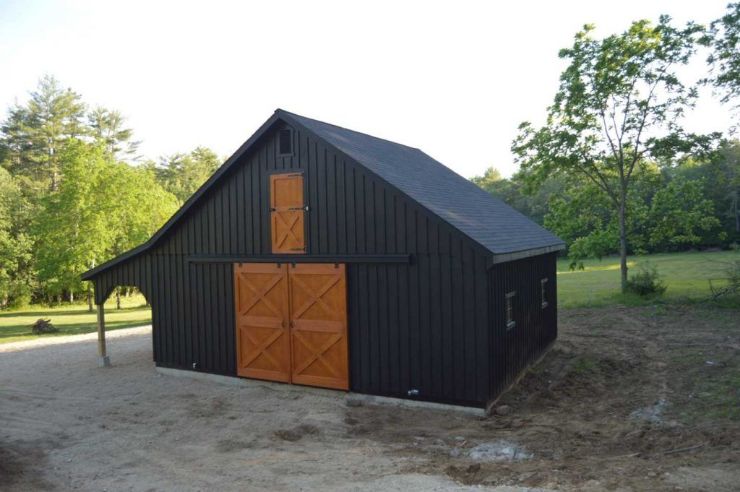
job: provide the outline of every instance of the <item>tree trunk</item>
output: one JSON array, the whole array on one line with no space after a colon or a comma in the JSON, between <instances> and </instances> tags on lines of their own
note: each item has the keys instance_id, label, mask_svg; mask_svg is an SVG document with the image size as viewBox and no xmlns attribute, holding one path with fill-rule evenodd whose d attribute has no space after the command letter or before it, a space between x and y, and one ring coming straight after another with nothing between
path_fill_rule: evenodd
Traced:
<instances>
[{"instance_id":1,"label":"tree trunk","mask_svg":"<svg viewBox=\"0 0 740 492\"><path fill-rule=\"evenodd\" d=\"M74 293L71 289L69 292L69 300L70 304L73 304L74 302Z\"/></svg>"},{"instance_id":2,"label":"tree trunk","mask_svg":"<svg viewBox=\"0 0 740 492\"><path fill-rule=\"evenodd\" d=\"M626 220L626 192L623 190L619 208L619 245L620 263L621 285L622 294L626 292L628 275L627 258L627 243Z\"/></svg>"},{"instance_id":3,"label":"tree trunk","mask_svg":"<svg viewBox=\"0 0 740 492\"><path fill-rule=\"evenodd\" d=\"M121 304L120 287L116 287L116 309L120 310L121 308Z\"/></svg>"},{"instance_id":4,"label":"tree trunk","mask_svg":"<svg viewBox=\"0 0 740 492\"><path fill-rule=\"evenodd\" d=\"M87 295L88 311L91 312L93 311L93 300L92 283L88 281Z\"/></svg>"}]
</instances>

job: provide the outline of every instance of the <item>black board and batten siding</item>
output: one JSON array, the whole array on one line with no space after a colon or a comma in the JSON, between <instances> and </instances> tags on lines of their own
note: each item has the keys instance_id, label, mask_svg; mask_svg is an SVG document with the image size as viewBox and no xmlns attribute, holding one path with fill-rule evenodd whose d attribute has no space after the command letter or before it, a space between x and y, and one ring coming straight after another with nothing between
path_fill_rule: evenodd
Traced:
<instances>
[{"instance_id":1,"label":"black board and batten siding","mask_svg":"<svg viewBox=\"0 0 740 492\"><path fill-rule=\"evenodd\" d=\"M247 149L221 170L147 245L87 274L95 283L97 304L102 303L116 285L137 285L152 305L154 362L159 366L236 376L236 349L233 262L278 262L297 261L346 263L350 390L354 392L419 399L482 407L489 403L553 342L556 335L555 252L494 265L491 250L471 238L389 182L302 125L293 126L274 116L243 148ZM271 247L269 180L272 173L302 172L307 209L305 217L306 255L272 255ZM505 293L516 290L515 307L516 328L506 329ZM293 154L280 154L278 135L289 128ZM547 278L548 307L541 308L541 278ZM402 154L418 151L402 148Z\"/></svg>"},{"instance_id":2,"label":"black board and batten siding","mask_svg":"<svg viewBox=\"0 0 740 492\"><path fill-rule=\"evenodd\" d=\"M513 383L522 370L534 362L555 341L557 334L556 253L548 254L494 265L489 272L489 283L491 291L491 364L490 395L497 395ZM506 296L511 293L515 294L511 297L514 326L509 329L507 319ZM545 304L543 304L542 279L547 279L544 288Z\"/></svg>"}]
</instances>

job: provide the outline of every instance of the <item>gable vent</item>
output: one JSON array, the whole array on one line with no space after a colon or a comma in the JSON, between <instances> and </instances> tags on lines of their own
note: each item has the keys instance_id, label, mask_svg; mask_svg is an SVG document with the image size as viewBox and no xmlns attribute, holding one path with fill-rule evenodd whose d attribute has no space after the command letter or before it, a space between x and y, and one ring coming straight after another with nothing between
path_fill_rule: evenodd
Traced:
<instances>
[{"instance_id":1,"label":"gable vent","mask_svg":"<svg viewBox=\"0 0 740 492\"><path fill-rule=\"evenodd\" d=\"M278 141L279 147L279 155L289 155L293 154L292 135L292 131L289 129L283 129L279 131Z\"/></svg>"}]
</instances>

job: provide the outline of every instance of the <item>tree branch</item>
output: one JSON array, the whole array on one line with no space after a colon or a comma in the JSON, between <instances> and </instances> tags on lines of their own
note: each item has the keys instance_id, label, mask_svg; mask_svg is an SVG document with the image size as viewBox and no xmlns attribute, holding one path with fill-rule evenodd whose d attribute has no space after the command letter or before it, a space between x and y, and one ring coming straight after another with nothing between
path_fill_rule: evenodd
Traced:
<instances>
[{"instance_id":1,"label":"tree branch","mask_svg":"<svg viewBox=\"0 0 740 492\"><path fill-rule=\"evenodd\" d=\"M670 62L663 67L651 88L648 94L643 112L642 119L636 136L633 154L628 170L627 177L628 182L640 156L644 154L644 151L639 150L641 136L649 113L650 113L650 102L658 85L662 80L662 78L667 70L671 66Z\"/></svg>"}]
</instances>

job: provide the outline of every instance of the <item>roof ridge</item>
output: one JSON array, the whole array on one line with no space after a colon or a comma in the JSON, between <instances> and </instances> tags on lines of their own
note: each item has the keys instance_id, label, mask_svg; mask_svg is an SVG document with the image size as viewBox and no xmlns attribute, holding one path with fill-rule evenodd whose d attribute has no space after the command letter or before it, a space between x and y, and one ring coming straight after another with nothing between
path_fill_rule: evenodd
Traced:
<instances>
[{"instance_id":1,"label":"roof ridge","mask_svg":"<svg viewBox=\"0 0 740 492\"><path fill-rule=\"evenodd\" d=\"M279 115L285 114L291 117L296 117L339 129L343 131L349 132L385 142L403 147L423 153L423 151L419 148L408 145L391 140L355 130L324 121L302 115L279 108L274 112Z\"/></svg>"}]
</instances>

